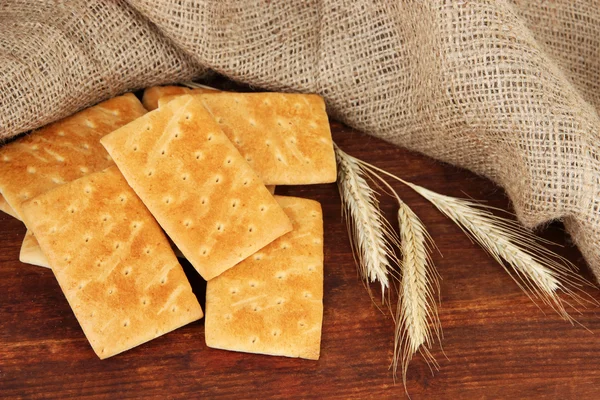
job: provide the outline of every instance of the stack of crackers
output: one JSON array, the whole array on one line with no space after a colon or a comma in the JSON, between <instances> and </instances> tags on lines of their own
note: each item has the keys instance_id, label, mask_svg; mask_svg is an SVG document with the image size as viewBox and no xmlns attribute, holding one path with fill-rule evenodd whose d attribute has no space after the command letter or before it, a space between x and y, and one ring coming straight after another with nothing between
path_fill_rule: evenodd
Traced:
<instances>
[{"instance_id":1,"label":"stack of crackers","mask_svg":"<svg viewBox=\"0 0 600 400\"><path fill-rule=\"evenodd\" d=\"M315 95L267 93L235 93L177 87L155 87L146 90L141 104L132 93L116 97L32 133L0 148L0 209L24 222L28 229L19 257L23 262L51 268L95 353L103 360L203 317L203 311L176 256L185 257L206 281L205 338L209 347L238 351L314 359L319 358L323 309L323 222L320 204L311 200L273 195L273 185L325 184L336 180L335 156L323 99Z\"/></svg>"}]
</instances>

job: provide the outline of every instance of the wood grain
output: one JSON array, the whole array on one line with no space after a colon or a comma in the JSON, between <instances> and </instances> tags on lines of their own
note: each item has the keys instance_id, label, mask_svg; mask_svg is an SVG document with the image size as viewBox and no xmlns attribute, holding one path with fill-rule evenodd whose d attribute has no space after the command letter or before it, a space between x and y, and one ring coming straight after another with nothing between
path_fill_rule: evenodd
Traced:
<instances>
[{"instance_id":1,"label":"wood grain","mask_svg":"<svg viewBox=\"0 0 600 400\"><path fill-rule=\"evenodd\" d=\"M321 360L313 361L229 352L207 348L204 343L204 322L199 321L113 358L101 361L93 353L50 270L22 264L17 260L25 230L21 223L3 214L0 221L0 398L237 398L405 398L403 386L395 383L388 368L392 357L393 323L389 315L381 312L369 298L357 275L344 225L340 217L340 205L336 185L330 184L301 187L277 187L277 194L307 197L322 202L325 221L325 296ZM443 346L447 359L437 345L433 353L440 363L440 370L433 377L419 355L413 360L408 373L408 389L413 399L430 398L550 398L573 399L598 398L597 388L600 384L600 338L579 326L573 326L563 321L547 307L534 305L498 265L423 199L406 188L396 185L401 195L425 223L443 255L434 254L434 259L442 278L440 316L444 332ZM332 127L335 141L346 151L414 182L445 194L460 196L468 195L506 209L509 203L503 191L489 182L470 173L390 145L335 123ZM577 320L594 332L600 332L599 306L584 310ZM195 292L203 302L205 284L190 265L185 265ZM589 277L582 258L572 246L556 249L584 269L583 273ZM561 224L553 224L545 231L544 236L562 243L566 241ZM392 217L395 210L392 201L383 200L383 209ZM600 300L600 293L594 289L586 289L596 300Z\"/></svg>"}]
</instances>

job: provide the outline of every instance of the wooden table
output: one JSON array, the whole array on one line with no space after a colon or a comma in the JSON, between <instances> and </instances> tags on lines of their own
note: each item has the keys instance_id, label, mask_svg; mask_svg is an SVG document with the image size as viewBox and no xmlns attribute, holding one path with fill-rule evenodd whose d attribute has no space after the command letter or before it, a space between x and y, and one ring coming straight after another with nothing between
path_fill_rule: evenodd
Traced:
<instances>
[{"instance_id":1,"label":"wooden table","mask_svg":"<svg viewBox=\"0 0 600 400\"><path fill-rule=\"evenodd\" d=\"M50 270L19 263L18 256L25 229L20 222L2 214L0 223L0 398L215 398L405 398L402 383L395 383L388 367L392 361L393 323L390 315L381 312L371 300L357 275L341 214L337 186L331 184L304 187L278 187L278 194L308 197L322 202L325 219L325 294L321 359L313 361L230 352L206 348L204 341L204 321L199 321L108 360L100 361L93 353ZM425 223L443 255L435 254L434 259L442 278L440 316L444 332L443 346L447 359L436 344L433 351L441 369L433 377L420 355L415 357L408 372L408 390L413 398L598 398L600 383L600 336L564 322L547 306L536 307L496 263L423 199L406 188L396 185L401 195ZM335 123L332 127L335 141L348 152L416 183L445 194L464 197L464 193L498 207L509 208L509 203L503 191L489 182L470 173L390 145ZM600 331L599 306L584 310L577 320L595 333ZM186 271L199 298L203 302L205 285L192 268L186 264ZM583 275L590 276L581 257L573 247L556 249L585 270ZM565 238L560 225L553 225L543 235L563 243ZM392 202L384 198L383 207L392 220L395 209ZM600 291L586 289L595 299L600 300Z\"/></svg>"}]
</instances>

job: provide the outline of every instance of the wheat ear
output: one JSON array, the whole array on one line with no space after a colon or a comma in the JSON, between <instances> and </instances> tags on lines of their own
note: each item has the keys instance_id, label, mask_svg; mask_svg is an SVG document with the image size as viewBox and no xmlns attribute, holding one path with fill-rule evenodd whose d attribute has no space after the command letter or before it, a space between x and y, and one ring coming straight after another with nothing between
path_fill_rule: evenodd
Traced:
<instances>
[{"instance_id":1,"label":"wheat ear","mask_svg":"<svg viewBox=\"0 0 600 400\"><path fill-rule=\"evenodd\" d=\"M403 202L395 190L368 164L363 162L363 166L368 173L383 184L387 189L388 193L396 199L399 208L397 215L400 234L400 246L402 257L400 266L402 275L396 312L396 322L394 348L393 373L397 376L398 363L400 362L403 383L406 390L406 376L409 364L416 351L420 352L427 363L438 369L438 365L430 350L433 344L434 334L441 343L441 325L437 309L436 299L439 295L439 275L432 261L431 254L434 243L423 223L407 204Z\"/></svg>"},{"instance_id":2,"label":"wheat ear","mask_svg":"<svg viewBox=\"0 0 600 400\"><path fill-rule=\"evenodd\" d=\"M398 218L400 230L402 255L402 275L400 295L396 315L398 322L396 326L394 356L394 376L396 376L398 360L400 359L403 383L406 389L406 377L408 366L414 354L418 351L422 354L427 363L434 366L437 370L438 365L430 352L433 342L433 334L441 343L441 326L437 310L436 299L439 295L439 276L431 258L431 253L433 242L420 219L404 202L399 203Z\"/></svg>"},{"instance_id":3,"label":"wheat ear","mask_svg":"<svg viewBox=\"0 0 600 400\"><path fill-rule=\"evenodd\" d=\"M400 264L402 278L400 282L398 300L395 318L395 332L393 368L394 376L397 375L398 362L401 366L403 382L406 390L406 375L409 364L414 354L418 351L422 354L426 362L437 369L438 365L430 351L435 334L440 342L441 332L441 326L437 310L436 297L439 293L439 276L431 258L431 253L433 242L424 225L418 217L401 199L392 186L367 164L336 149L336 151L349 162L360 167L371 179L384 185L388 194L396 199L399 208L397 213L400 233L400 239L399 244L402 256L402 260Z\"/></svg>"},{"instance_id":4,"label":"wheat ear","mask_svg":"<svg viewBox=\"0 0 600 400\"><path fill-rule=\"evenodd\" d=\"M565 304L578 311L575 304L560 297L557 292L561 291L578 304L585 307L584 301L591 304L596 302L592 299L584 299L579 293L586 294L579 288L583 285L592 285L576 273L577 268L569 261L546 248L539 243L547 243L522 227L518 222L494 215L491 208L469 200L442 195L402 179L381 169L368 164L362 166L381 173L406 184L426 199L460 227L473 241L477 243L499 263L525 293L532 299L527 289L536 297L551 307L564 319L573 323L574 320L565 309ZM516 272L516 276L512 274L509 265Z\"/></svg>"},{"instance_id":5,"label":"wheat ear","mask_svg":"<svg viewBox=\"0 0 600 400\"><path fill-rule=\"evenodd\" d=\"M394 245L398 243L397 235L382 214L374 190L367 184L365 171L358 160L342 151L334 144L338 169L338 178L337 182L342 204L342 213L345 218L353 254L361 277L366 282L379 282L382 290L382 299L389 286L389 276L393 271L393 266L399 263L394 251Z\"/></svg>"},{"instance_id":6,"label":"wheat ear","mask_svg":"<svg viewBox=\"0 0 600 400\"><path fill-rule=\"evenodd\" d=\"M565 309L565 304L576 310L575 305L566 300L561 299L557 294L559 290L566 293L579 304L583 305L581 298L573 289L586 282L574 272L575 266L567 260L552 252L540 244L532 234L515 221L497 216L490 212L490 208L469 200L450 197L439 194L414 184L409 184L414 190L432 203L445 215L461 227L465 233L491 255L497 262L501 264L521 288L526 287L539 299L553 308L564 319L573 322L572 318ZM507 265L515 271L519 279L512 275Z\"/></svg>"}]
</instances>

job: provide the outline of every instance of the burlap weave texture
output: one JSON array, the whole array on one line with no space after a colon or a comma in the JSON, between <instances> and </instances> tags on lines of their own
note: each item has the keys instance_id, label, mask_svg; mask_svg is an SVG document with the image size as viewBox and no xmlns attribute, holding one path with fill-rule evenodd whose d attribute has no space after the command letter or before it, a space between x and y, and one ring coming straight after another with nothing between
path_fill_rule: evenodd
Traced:
<instances>
[{"instance_id":1,"label":"burlap weave texture","mask_svg":"<svg viewBox=\"0 0 600 400\"><path fill-rule=\"evenodd\" d=\"M324 95L331 115L352 126L396 144L485 175L506 189L520 220L529 228L554 219L561 219L596 274L600 277L600 163L598 151L600 92L600 8L595 1L544 0L490 1L391 1L341 0L273 1L262 0L230 1L173 0L83 1L62 2L11 0L0 2L0 137L8 137L55 120L93 103L128 90L197 77L205 70L214 70L236 80L268 90L314 92Z\"/></svg>"}]
</instances>

